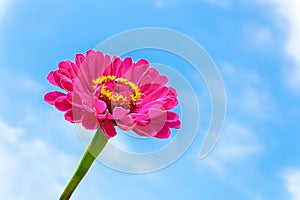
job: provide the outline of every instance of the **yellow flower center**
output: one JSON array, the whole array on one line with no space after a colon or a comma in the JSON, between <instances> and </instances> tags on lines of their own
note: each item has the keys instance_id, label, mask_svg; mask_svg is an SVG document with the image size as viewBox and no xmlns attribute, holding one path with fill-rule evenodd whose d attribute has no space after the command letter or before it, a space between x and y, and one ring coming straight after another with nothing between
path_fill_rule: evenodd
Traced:
<instances>
[{"instance_id":1,"label":"yellow flower center","mask_svg":"<svg viewBox=\"0 0 300 200\"><path fill-rule=\"evenodd\" d=\"M141 99L141 95L142 95L138 86L124 78L117 78L117 77L113 75L110 75L106 76L102 76L94 80L93 81L94 85L94 89L96 89L99 85L100 84L101 85L101 89L99 98L107 103L109 108L110 107L112 103L113 106L120 106L126 108L132 109L137 106L136 105L137 101Z\"/></svg>"}]
</instances>

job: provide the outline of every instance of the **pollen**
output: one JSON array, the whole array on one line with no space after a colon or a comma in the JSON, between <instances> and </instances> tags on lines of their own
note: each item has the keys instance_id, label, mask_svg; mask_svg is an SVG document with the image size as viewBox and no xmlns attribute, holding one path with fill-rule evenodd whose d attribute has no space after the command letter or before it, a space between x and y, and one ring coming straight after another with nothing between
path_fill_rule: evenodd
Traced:
<instances>
[{"instance_id":1,"label":"pollen","mask_svg":"<svg viewBox=\"0 0 300 200\"><path fill-rule=\"evenodd\" d=\"M112 75L109 75L105 76L101 76L93 81L94 84L93 88L95 89L101 85L101 89L99 99L105 100L107 104L117 106L121 106L125 108L129 108L132 109L137 106L136 105L139 100L141 100L142 93L140 92L140 88L132 82L129 81L125 78L117 78L116 76Z\"/></svg>"},{"instance_id":2,"label":"pollen","mask_svg":"<svg viewBox=\"0 0 300 200\"><path fill-rule=\"evenodd\" d=\"M110 100L111 100L113 96L112 92L106 89L108 87L106 85L102 85L101 91L101 95L106 97Z\"/></svg>"},{"instance_id":3,"label":"pollen","mask_svg":"<svg viewBox=\"0 0 300 200\"><path fill-rule=\"evenodd\" d=\"M95 89L97 86L97 84L102 84L109 80L112 81L114 81L116 78L117 77L113 75L110 75L106 76L102 76L94 80L93 79L94 87Z\"/></svg>"}]
</instances>

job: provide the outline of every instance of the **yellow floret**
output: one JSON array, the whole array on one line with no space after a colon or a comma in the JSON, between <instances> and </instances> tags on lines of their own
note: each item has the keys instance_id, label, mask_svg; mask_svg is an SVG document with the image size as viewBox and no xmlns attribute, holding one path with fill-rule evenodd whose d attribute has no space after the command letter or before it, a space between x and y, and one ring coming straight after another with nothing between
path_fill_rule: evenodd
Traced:
<instances>
[{"instance_id":1,"label":"yellow floret","mask_svg":"<svg viewBox=\"0 0 300 200\"><path fill-rule=\"evenodd\" d=\"M101 92L101 96L104 97L105 97L112 101L117 102L121 101L123 103L127 103L127 97L125 97L122 95L118 94L114 94L109 90L108 90L106 85L104 84L108 81L114 81L121 84L128 86L128 87L132 92L132 94L130 96L130 101L135 105L137 101L141 99L141 93L139 87L132 82L129 81L125 78L117 78L117 77L113 75L110 75L106 76L102 76L94 80L93 81L94 85L93 88L96 89L98 83L102 85Z\"/></svg>"},{"instance_id":2,"label":"yellow floret","mask_svg":"<svg viewBox=\"0 0 300 200\"><path fill-rule=\"evenodd\" d=\"M102 85L101 91L101 95L106 97L110 100L112 97L113 96L111 91L110 91L106 89L108 87L106 85Z\"/></svg>"}]
</instances>

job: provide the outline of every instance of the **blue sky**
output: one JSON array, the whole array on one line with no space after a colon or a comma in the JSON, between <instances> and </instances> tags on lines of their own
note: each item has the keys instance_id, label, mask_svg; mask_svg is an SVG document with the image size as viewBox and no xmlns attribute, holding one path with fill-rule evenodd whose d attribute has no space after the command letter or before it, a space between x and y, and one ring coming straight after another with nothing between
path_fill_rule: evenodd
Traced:
<instances>
[{"instance_id":1,"label":"blue sky","mask_svg":"<svg viewBox=\"0 0 300 200\"><path fill-rule=\"evenodd\" d=\"M63 114L43 102L43 94L54 89L45 79L48 72L56 68L58 61L66 59L73 59L74 54L93 48L110 36L129 29L152 26L174 29L193 38L206 49L216 64L223 78L227 95L227 115L223 133L213 152L203 160L198 159L199 149L209 122L210 106L209 96L202 79L194 88L198 95L202 119L197 136L191 146L183 156L171 166L153 173L137 175L118 172L97 162L93 166L74 194L72 199L225 199L300 199L300 159L299 155L300 131L300 108L299 104L300 94L300 29L298 25L300 3L295 0L238 1L222 0L184 0L110 1L34 1L0 0L0 158L2 163L0 173L0 189L1 199L57 199L76 166L84 150L73 125L63 121ZM144 57L152 61L175 67L182 63L172 56L144 51L131 55L135 58Z\"/></svg>"}]
</instances>

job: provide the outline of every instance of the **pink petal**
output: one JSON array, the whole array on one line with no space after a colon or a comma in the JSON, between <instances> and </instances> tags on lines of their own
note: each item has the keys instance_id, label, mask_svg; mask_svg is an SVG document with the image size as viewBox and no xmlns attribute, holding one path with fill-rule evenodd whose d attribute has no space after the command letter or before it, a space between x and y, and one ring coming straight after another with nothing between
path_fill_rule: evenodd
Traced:
<instances>
[{"instance_id":1,"label":"pink petal","mask_svg":"<svg viewBox=\"0 0 300 200\"><path fill-rule=\"evenodd\" d=\"M66 98L66 96L61 96L57 98L56 99L54 103L55 107L59 110L64 112L72 109L72 106Z\"/></svg>"},{"instance_id":2,"label":"pink petal","mask_svg":"<svg viewBox=\"0 0 300 200\"><path fill-rule=\"evenodd\" d=\"M68 91L72 91L73 89L73 83L70 79L66 78L63 78L59 81L61 82L61 86L62 86L64 90Z\"/></svg>"},{"instance_id":3,"label":"pink petal","mask_svg":"<svg viewBox=\"0 0 300 200\"><path fill-rule=\"evenodd\" d=\"M65 120L70 121L68 122L75 123L79 121L74 119L73 111L71 110L70 110L66 112L64 116Z\"/></svg>"},{"instance_id":4,"label":"pink petal","mask_svg":"<svg viewBox=\"0 0 300 200\"><path fill-rule=\"evenodd\" d=\"M171 133L170 129L166 126L165 126L154 136L157 138L161 139L165 139L169 137Z\"/></svg>"},{"instance_id":5,"label":"pink petal","mask_svg":"<svg viewBox=\"0 0 300 200\"><path fill-rule=\"evenodd\" d=\"M97 114L97 118L99 122L100 122L106 119L110 119L108 118L106 113L102 114Z\"/></svg>"},{"instance_id":6,"label":"pink petal","mask_svg":"<svg viewBox=\"0 0 300 200\"><path fill-rule=\"evenodd\" d=\"M159 75L154 81L154 83L164 85L169 81L168 78L168 77L161 75Z\"/></svg>"},{"instance_id":7,"label":"pink petal","mask_svg":"<svg viewBox=\"0 0 300 200\"><path fill-rule=\"evenodd\" d=\"M85 99L90 97L91 98L93 99L92 93L93 93L91 83L89 86L85 85L85 81L82 76L83 76L83 70L80 70L78 77L74 79L74 84L73 89L74 95L73 100L75 96L76 97L75 99L78 103Z\"/></svg>"},{"instance_id":8,"label":"pink petal","mask_svg":"<svg viewBox=\"0 0 300 200\"><path fill-rule=\"evenodd\" d=\"M179 115L177 113L171 112L167 112L167 118L166 125L170 128L180 129L181 125L181 123L179 119Z\"/></svg>"},{"instance_id":9,"label":"pink petal","mask_svg":"<svg viewBox=\"0 0 300 200\"><path fill-rule=\"evenodd\" d=\"M82 54L76 54L75 57L75 61L78 68L78 69L74 69L75 72L77 73L77 72L80 67L84 61L85 60L85 56Z\"/></svg>"},{"instance_id":10,"label":"pink petal","mask_svg":"<svg viewBox=\"0 0 300 200\"><path fill-rule=\"evenodd\" d=\"M55 79L53 75L55 71L52 71L48 74L47 79L48 81L55 86L58 86L57 81L56 83Z\"/></svg>"},{"instance_id":11,"label":"pink petal","mask_svg":"<svg viewBox=\"0 0 300 200\"><path fill-rule=\"evenodd\" d=\"M142 79L141 79L139 83L136 84L140 87L145 85L150 84L153 82L153 77L152 77L149 75L144 75Z\"/></svg>"},{"instance_id":12,"label":"pink petal","mask_svg":"<svg viewBox=\"0 0 300 200\"><path fill-rule=\"evenodd\" d=\"M133 63L132 58L128 57L127 57L121 62L121 64L119 68L119 72L118 72L121 77L127 78L129 78L124 75L129 73L126 73L131 70L133 66Z\"/></svg>"},{"instance_id":13,"label":"pink petal","mask_svg":"<svg viewBox=\"0 0 300 200\"><path fill-rule=\"evenodd\" d=\"M178 101L177 98L171 98L167 99L163 105L163 107L167 110L169 110L173 108L178 105Z\"/></svg>"},{"instance_id":14,"label":"pink petal","mask_svg":"<svg viewBox=\"0 0 300 200\"><path fill-rule=\"evenodd\" d=\"M86 56L87 56L92 53L96 51L94 50L90 49L92 50L87 50L86 52Z\"/></svg>"},{"instance_id":15,"label":"pink petal","mask_svg":"<svg viewBox=\"0 0 300 200\"><path fill-rule=\"evenodd\" d=\"M135 113L131 113L130 116L137 121L148 120L149 118L149 110L147 109L145 110L140 110L139 112Z\"/></svg>"},{"instance_id":16,"label":"pink petal","mask_svg":"<svg viewBox=\"0 0 300 200\"><path fill-rule=\"evenodd\" d=\"M58 71L54 71L53 73L53 77L55 81L57 84L57 86L63 89L61 85L61 84L60 80L66 76L61 75Z\"/></svg>"},{"instance_id":17,"label":"pink petal","mask_svg":"<svg viewBox=\"0 0 300 200\"><path fill-rule=\"evenodd\" d=\"M136 124L133 120L133 119L128 116L125 117L117 121L116 122L118 127L123 130L126 131L132 130Z\"/></svg>"},{"instance_id":18,"label":"pink petal","mask_svg":"<svg viewBox=\"0 0 300 200\"><path fill-rule=\"evenodd\" d=\"M135 132L139 135L141 136L152 137L156 135L158 133L150 126L135 126L133 130Z\"/></svg>"},{"instance_id":19,"label":"pink petal","mask_svg":"<svg viewBox=\"0 0 300 200\"><path fill-rule=\"evenodd\" d=\"M110 120L114 120L113 115L112 117L112 113L111 115L110 113L106 111L106 118Z\"/></svg>"},{"instance_id":20,"label":"pink petal","mask_svg":"<svg viewBox=\"0 0 300 200\"><path fill-rule=\"evenodd\" d=\"M158 100L147 102L142 102L142 104L140 104L140 107L145 110L149 109L153 107L156 107L158 105L163 105L165 104L165 100L163 99L158 99Z\"/></svg>"},{"instance_id":21,"label":"pink petal","mask_svg":"<svg viewBox=\"0 0 300 200\"><path fill-rule=\"evenodd\" d=\"M129 110L119 107L115 107L113 111L113 118L116 122L117 126L121 129L127 131L133 129L134 125L135 127L135 123L134 121L131 117L129 114L128 116Z\"/></svg>"},{"instance_id":22,"label":"pink petal","mask_svg":"<svg viewBox=\"0 0 300 200\"><path fill-rule=\"evenodd\" d=\"M169 88L165 86L162 86L153 91L145 97L143 99L143 103L150 102L158 99L165 96L169 91Z\"/></svg>"},{"instance_id":23,"label":"pink petal","mask_svg":"<svg viewBox=\"0 0 300 200\"><path fill-rule=\"evenodd\" d=\"M67 100L72 104L73 98L73 92L69 91L66 96Z\"/></svg>"},{"instance_id":24,"label":"pink petal","mask_svg":"<svg viewBox=\"0 0 300 200\"><path fill-rule=\"evenodd\" d=\"M94 83L92 81L103 75L104 70L111 64L110 56L106 55L99 51L89 51L88 50L86 59L83 62L80 68L74 81L76 90L80 89L80 93L84 93L89 95L94 92L93 87Z\"/></svg>"},{"instance_id":25,"label":"pink petal","mask_svg":"<svg viewBox=\"0 0 300 200\"><path fill-rule=\"evenodd\" d=\"M142 86L146 84L151 84L151 83L159 85L164 85L168 82L168 78L166 76L160 75L158 71L154 68L148 68L148 69L144 74L144 78L139 81L138 84L140 86ZM147 78L145 81L145 77L152 77L151 78L151 80L150 80Z\"/></svg>"},{"instance_id":26,"label":"pink petal","mask_svg":"<svg viewBox=\"0 0 300 200\"><path fill-rule=\"evenodd\" d=\"M141 66L144 65L142 66L146 65L150 66L150 63L145 59L141 59L137 61L134 65L135 66Z\"/></svg>"},{"instance_id":27,"label":"pink petal","mask_svg":"<svg viewBox=\"0 0 300 200\"><path fill-rule=\"evenodd\" d=\"M149 67L149 63L144 61L145 60L141 60L134 64L133 67L124 74L124 77L130 81L136 84L138 84L142 79L144 74L147 70ZM123 61L124 62L126 59Z\"/></svg>"},{"instance_id":28,"label":"pink petal","mask_svg":"<svg viewBox=\"0 0 300 200\"><path fill-rule=\"evenodd\" d=\"M73 121L75 122L73 123L77 123L82 122L83 116L88 115L94 116L94 114L92 113L90 113L83 109L78 107L73 106L72 109L73 110L67 111L66 115L65 113L65 118L68 117L68 119L72 120Z\"/></svg>"},{"instance_id":29,"label":"pink petal","mask_svg":"<svg viewBox=\"0 0 300 200\"><path fill-rule=\"evenodd\" d=\"M97 112L97 113L101 114L102 113L106 110L106 103L103 101L95 98L95 108Z\"/></svg>"},{"instance_id":30,"label":"pink petal","mask_svg":"<svg viewBox=\"0 0 300 200\"><path fill-rule=\"evenodd\" d=\"M77 73L78 69L77 65L71 61L67 60L65 61L61 61L58 65L59 71L58 69L59 73L60 73L67 77L71 79L75 78Z\"/></svg>"},{"instance_id":31,"label":"pink petal","mask_svg":"<svg viewBox=\"0 0 300 200\"><path fill-rule=\"evenodd\" d=\"M71 69L72 71L71 61L62 61L58 64L59 72L60 73L68 77L68 78L72 78L72 76Z\"/></svg>"},{"instance_id":32,"label":"pink petal","mask_svg":"<svg viewBox=\"0 0 300 200\"><path fill-rule=\"evenodd\" d=\"M99 123L95 115L88 113L90 114L87 114L83 115L82 119L82 123L83 127L89 130L94 130L98 128L99 127Z\"/></svg>"},{"instance_id":33,"label":"pink petal","mask_svg":"<svg viewBox=\"0 0 300 200\"><path fill-rule=\"evenodd\" d=\"M120 70L121 70L120 65L121 67L122 61L119 57L114 57L112 60L112 65L114 73L114 75L116 75L118 77L122 77L123 74L122 74Z\"/></svg>"},{"instance_id":34,"label":"pink petal","mask_svg":"<svg viewBox=\"0 0 300 200\"><path fill-rule=\"evenodd\" d=\"M139 126L146 127L144 126L149 126L151 122L151 121L147 115L146 117L148 118L144 120L136 120L136 124Z\"/></svg>"},{"instance_id":35,"label":"pink petal","mask_svg":"<svg viewBox=\"0 0 300 200\"><path fill-rule=\"evenodd\" d=\"M48 92L46 95L45 93L44 100L45 101L50 104L53 105L54 105L55 100L59 97L61 97L67 95L63 93L58 91L54 91L52 92Z\"/></svg>"},{"instance_id":36,"label":"pink petal","mask_svg":"<svg viewBox=\"0 0 300 200\"><path fill-rule=\"evenodd\" d=\"M70 66L68 62L68 61L65 60L58 63L58 68L61 70L67 70L71 67Z\"/></svg>"},{"instance_id":37,"label":"pink petal","mask_svg":"<svg viewBox=\"0 0 300 200\"><path fill-rule=\"evenodd\" d=\"M87 81L90 81L92 84L92 80L94 80L100 76L101 76L105 69L110 65L111 61L109 56L102 53L103 52L97 51L93 51L89 52L85 60L82 64L81 70L80 71L84 70L87 75Z\"/></svg>"},{"instance_id":38,"label":"pink petal","mask_svg":"<svg viewBox=\"0 0 300 200\"><path fill-rule=\"evenodd\" d=\"M175 121L179 119L179 115L177 113L171 112L167 112L167 121Z\"/></svg>"},{"instance_id":39,"label":"pink petal","mask_svg":"<svg viewBox=\"0 0 300 200\"><path fill-rule=\"evenodd\" d=\"M159 88L164 86L158 84L152 83L151 84L147 84L140 86L140 88L141 92L147 96L149 94L153 92Z\"/></svg>"},{"instance_id":40,"label":"pink petal","mask_svg":"<svg viewBox=\"0 0 300 200\"><path fill-rule=\"evenodd\" d=\"M167 115L165 111L165 110L162 109L160 105L156 105L154 106L149 109L149 116L151 119L158 118L161 120L165 120L164 121L167 119Z\"/></svg>"},{"instance_id":41,"label":"pink petal","mask_svg":"<svg viewBox=\"0 0 300 200\"><path fill-rule=\"evenodd\" d=\"M118 120L126 116L129 112L129 110L127 110L121 107L115 107L113 110L112 115L113 113L113 118L116 120Z\"/></svg>"},{"instance_id":42,"label":"pink petal","mask_svg":"<svg viewBox=\"0 0 300 200\"><path fill-rule=\"evenodd\" d=\"M177 121L172 121L168 122L167 120L166 125L170 128L180 129L181 127L181 123L178 119Z\"/></svg>"},{"instance_id":43,"label":"pink petal","mask_svg":"<svg viewBox=\"0 0 300 200\"><path fill-rule=\"evenodd\" d=\"M169 87L169 91L168 95L170 96L177 97L178 95L175 88L171 87Z\"/></svg>"},{"instance_id":44,"label":"pink petal","mask_svg":"<svg viewBox=\"0 0 300 200\"><path fill-rule=\"evenodd\" d=\"M115 136L117 134L113 124L111 120L106 120L102 123L102 127L103 133L107 138L111 138Z\"/></svg>"},{"instance_id":45,"label":"pink petal","mask_svg":"<svg viewBox=\"0 0 300 200\"><path fill-rule=\"evenodd\" d=\"M78 68L76 64L71 61L69 61L71 68L70 69L71 75L71 79L74 79L76 77L78 70Z\"/></svg>"},{"instance_id":46,"label":"pink petal","mask_svg":"<svg viewBox=\"0 0 300 200\"><path fill-rule=\"evenodd\" d=\"M152 67L148 69L145 75L148 75L152 77L152 80L154 80L159 76L159 72L154 68ZM152 82L153 84L153 81Z\"/></svg>"}]
</instances>

